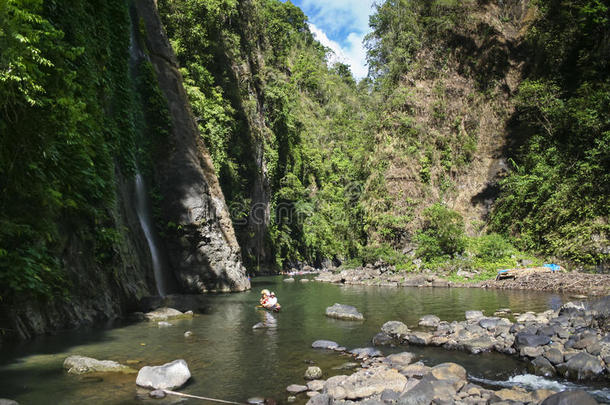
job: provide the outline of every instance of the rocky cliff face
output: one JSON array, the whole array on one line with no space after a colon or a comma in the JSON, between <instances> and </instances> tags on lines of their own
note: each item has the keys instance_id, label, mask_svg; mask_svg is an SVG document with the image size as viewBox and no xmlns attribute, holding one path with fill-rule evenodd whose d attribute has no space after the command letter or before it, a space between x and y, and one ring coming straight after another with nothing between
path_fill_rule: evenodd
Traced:
<instances>
[{"instance_id":1,"label":"rocky cliff face","mask_svg":"<svg viewBox=\"0 0 610 405\"><path fill-rule=\"evenodd\" d=\"M172 51L158 17L155 0L137 0L130 14L134 31L131 39L146 44L130 56L152 65L156 79L148 85L158 89L167 103L171 130L162 147L164 152L159 155L142 157L150 167L148 175L153 192L162 201L155 205L155 222L162 234L163 256L169 262L165 268L179 284L174 291L194 293L229 291L242 291L250 288L225 202L208 153L197 131ZM0 340L7 338L27 339L39 334L114 319L136 309L143 297L158 295L149 246L136 213L137 205L133 168L124 168L117 158L114 163L114 198L105 207L109 220L101 225L91 218L73 218L60 223L62 237L55 249L62 268L66 298L36 299L18 296L10 303L0 302ZM140 91L141 72L128 72L126 59L121 78ZM145 109L146 95L136 93L132 106L134 110ZM133 112L135 132L152 126L137 123L146 113ZM110 236L102 242L91 237L93 229L103 229ZM127 44L128 32L121 32L123 49L118 52L128 59ZM106 243L104 254L99 254L101 243ZM155 137L153 133L144 133L144 137ZM147 151L147 146L139 145L141 151ZM134 154L152 152L129 151ZM121 12L127 14L127 4Z\"/></svg>"},{"instance_id":2,"label":"rocky cliff face","mask_svg":"<svg viewBox=\"0 0 610 405\"><path fill-rule=\"evenodd\" d=\"M116 318L135 308L139 299L143 297L156 294L155 282L150 261L150 254L135 211L135 196L134 183L117 173L116 202L112 211L113 224L114 228L123 230L121 241L113 258L105 263L96 262L94 245L79 233L69 229L65 230L66 237L62 242L61 262L65 272L64 276L68 283L69 300L57 298L52 300L39 301L28 299L19 300L9 307L5 306L0 307L0 323L3 332L1 337L26 339L56 330L73 328L78 326L102 322Z\"/></svg>"},{"instance_id":3,"label":"rocky cliff face","mask_svg":"<svg viewBox=\"0 0 610 405\"><path fill-rule=\"evenodd\" d=\"M240 252L223 194L219 184L208 152L200 137L190 109L174 53L162 27L154 0L140 0L135 3L138 17L146 30L145 41L149 56L156 73L161 91L167 100L172 122L172 129L167 150L161 161L156 163L155 174L163 198L161 206L163 221L177 225L165 239L171 267L182 289L189 292L226 291L242 291L250 287L240 257Z\"/></svg>"}]
</instances>

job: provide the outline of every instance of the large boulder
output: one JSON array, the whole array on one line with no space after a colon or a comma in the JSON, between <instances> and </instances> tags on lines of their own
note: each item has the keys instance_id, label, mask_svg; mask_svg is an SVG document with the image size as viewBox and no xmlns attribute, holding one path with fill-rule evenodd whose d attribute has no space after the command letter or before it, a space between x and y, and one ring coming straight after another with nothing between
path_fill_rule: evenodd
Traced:
<instances>
[{"instance_id":1,"label":"large boulder","mask_svg":"<svg viewBox=\"0 0 610 405\"><path fill-rule=\"evenodd\" d=\"M399 321L388 321L382 325L381 330L382 332L387 334L393 337L402 339L405 338L410 331L408 327L403 323Z\"/></svg>"},{"instance_id":2,"label":"large boulder","mask_svg":"<svg viewBox=\"0 0 610 405\"><path fill-rule=\"evenodd\" d=\"M556 372L555 368L553 366L549 360L544 357L540 356L532 360L531 366L535 374L546 377L551 377L555 376Z\"/></svg>"},{"instance_id":3,"label":"large boulder","mask_svg":"<svg viewBox=\"0 0 610 405\"><path fill-rule=\"evenodd\" d=\"M430 344L433 336L431 333L424 332L420 331L416 331L411 333L407 335L407 340L412 344L419 345L423 345L425 346Z\"/></svg>"},{"instance_id":4,"label":"large boulder","mask_svg":"<svg viewBox=\"0 0 610 405\"><path fill-rule=\"evenodd\" d=\"M514 345L516 349L520 349L527 346L532 347L542 346L547 344L551 342L551 338L549 336L532 334L525 332L517 333Z\"/></svg>"},{"instance_id":5,"label":"large boulder","mask_svg":"<svg viewBox=\"0 0 610 405\"><path fill-rule=\"evenodd\" d=\"M589 379L597 377L603 373L605 369L601 360L596 357L586 353L582 352L571 357L568 361L557 366L557 367L566 377L580 379Z\"/></svg>"},{"instance_id":6,"label":"large boulder","mask_svg":"<svg viewBox=\"0 0 610 405\"><path fill-rule=\"evenodd\" d=\"M381 332L379 332L372 338L372 342L374 346L393 346L399 343L395 338L385 333Z\"/></svg>"},{"instance_id":7,"label":"large boulder","mask_svg":"<svg viewBox=\"0 0 610 405\"><path fill-rule=\"evenodd\" d=\"M187 380L192 376L184 359L178 359L160 366L146 366L140 369L137 376L136 383L139 386L155 389L167 389L171 390L180 387L185 384Z\"/></svg>"},{"instance_id":8,"label":"large boulder","mask_svg":"<svg viewBox=\"0 0 610 405\"><path fill-rule=\"evenodd\" d=\"M479 335L481 336L476 336L470 339L465 340L460 344L465 350L470 352L474 354L491 351L498 342L494 339L487 335Z\"/></svg>"},{"instance_id":9,"label":"large boulder","mask_svg":"<svg viewBox=\"0 0 610 405\"><path fill-rule=\"evenodd\" d=\"M182 312L175 309L166 307L162 307L150 312L144 314L145 319L155 322L166 321L170 319L189 318L193 317L193 311Z\"/></svg>"},{"instance_id":10,"label":"large boulder","mask_svg":"<svg viewBox=\"0 0 610 405\"><path fill-rule=\"evenodd\" d=\"M340 376L340 378L332 377L328 379L325 385L324 392L328 394L335 400L348 399L352 400L366 398L382 392L387 389L398 392L403 390L407 382L407 378L395 370L382 366L359 371L348 377Z\"/></svg>"},{"instance_id":11,"label":"large boulder","mask_svg":"<svg viewBox=\"0 0 610 405\"><path fill-rule=\"evenodd\" d=\"M402 393L397 402L398 405L428 405L433 403L454 403L453 398L457 391L453 383L449 381L438 380L430 374L426 374L420 381L409 388Z\"/></svg>"},{"instance_id":12,"label":"large boulder","mask_svg":"<svg viewBox=\"0 0 610 405\"><path fill-rule=\"evenodd\" d=\"M111 360L99 360L84 356L74 355L64 359L63 368L66 369L69 374L82 374L94 372L110 372L133 373L137 372L134 369Z\"/></svg>"},{"instance_id":13,"label":"large boulder","mask_svg":"<svg viewBox=\"0 0 610 405\"><path fill-rule=\"evenodd\" d=\"M405 352L401 352L403 353L398 353L392 354L388 356L384 359L384 362L389 364L393 368L400 370L405 367L412 363L415 356L413 353Z\"/></svg>"},{"instance_id":14,"label":"large boulder","mask_svg":"<svg viewBox=\"0 0 610 405\"><path fill-rule=\"evenodd\" d=\"M363 315L353 306L336 303L333 306L326 308L326 316L333 318L347 320L354 320L359 321L364 320Z\"/></svg>"},{"instance_id":15,"label":"large boulder","mask_svg":"<svg viewBox=\"0 0 610 405\"><path fill-rule=\"evenodd\" d=\"M544 353L544 357L548 360L554 365L556 365L564 362L564 355L562 351L557 348L551 348Z\"/></svg>"},{"instance_id":16,"label":"large boulder","mask_svg":"<svg viewBox=\"0 0 610 405\"><path fill-rule=\"evenodd\" d=\"M564 391L552 395L546 398L540 405L597 405L597 402L591 395L584 391Z\"/></svg>"},{"instance_id":17,"label":"large boulder","mask_svg":"<svg viewBox=\"0 0 610 405\"><path fill-rule=\"evenodd\" d=\"M438 380L443 381L451 382L455 386L456 390L462 387L467 378L467 373L465 368L455 363L443 363L433 367L430 371L431 375Z\"/></svg>"}]
</instances>

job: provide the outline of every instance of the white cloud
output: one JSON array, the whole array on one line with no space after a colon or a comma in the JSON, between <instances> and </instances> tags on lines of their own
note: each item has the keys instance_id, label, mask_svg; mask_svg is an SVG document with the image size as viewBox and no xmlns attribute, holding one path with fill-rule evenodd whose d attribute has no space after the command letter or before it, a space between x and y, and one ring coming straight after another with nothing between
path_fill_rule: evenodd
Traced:
<instances>
[{"instance_id":1,"label":"white cloud","mask_svg":"<svg viewBox=\"0 0 610 405\"><path fill-rule=\"evenodd\" d=\"M359 34L363 34L369 30L368 24L369 16L372 12L374 0L301 0L301 7L309 17L312 23L328 32L333 37L337 34L347 29L347 32L355 32Z\"/></svg>"},{"instance_id":2,"label":"white cloud","mask_svg":"<svg viewBox=\"0 0 610 405\"><path fill-rule=\"evenodd\" d=\"M373 10L374 0L300 0L300 6L309 17L311 31L322 44L330 48L335 52L337 60L350 65L353 75L358 79L365 77L368 72L366 65L366 52L362 42L364 37L370 30L368 25L369 17Z\"/></svg>"},{"instance_id":3,"label":"white cloud","mask_svg":"<svg viewBox=\"0 0 610 405\"><path fill-rule=\"evenodd\" d=\"M349 65L353 75L358 80L367 76L368 70L366 63L366 52L363 43L363 34L359 35L353 32L348 35L346 39L346 45L342 46L337 42L329 39L325 32L314 25L310 23L309 26L310 30L316 39L324 46L330 48L333 52L329 58L329 64L333 64L339 62Z\"/></svg>"}]
</instances>

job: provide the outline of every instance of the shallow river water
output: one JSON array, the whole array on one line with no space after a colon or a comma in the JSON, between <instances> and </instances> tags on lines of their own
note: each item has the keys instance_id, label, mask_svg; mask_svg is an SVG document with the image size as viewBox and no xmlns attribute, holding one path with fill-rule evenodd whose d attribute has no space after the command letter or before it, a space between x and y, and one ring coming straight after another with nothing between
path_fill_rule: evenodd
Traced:
<instances>
[{"instance_id":1,"label":"shallow river water","mask_svg":"<svg viewBox=\"0 0 610 405\"><path fill-rule=\"evenodd\" d=\"M443 320L463 320L465 310L480 309L489 315L499 308L511 308L513 312L540 311L560 306L567 297L537 292L449 288L406 288L343 286L317 283L283 283L281 277L262 277L253 279L251 292L210 296L181 296L169 298L169 305L182 310L192 309L196 314L193 319L170 321L174 326L161 328L155 323L144 322L114 325L110 327L70 331L0 348L0 398L12 398L23 404L65 404L98 403L111 404L150 403L171 403L180 401L174 397L161 400L148 399L146 392L135 387L135 374L115 374L75 376L66 374L62 369L63 360L69 355L76 354L128 363L136 369L145 365L159 365L179 358L186 359L192 374L190 382L179 391L196 395L242 402L253 396L272 397L279 403L286 403L285 386L295 383L304 384L303 373L312 360L325 371L325 378L346 372L334 369L352 359L338 353L312 350L311 343L319 338L333 340L349 348L370 346L370 340L387 320L401 320L413 329L422 315L436 314ZM484 384L501 385L521 384L526 386L560 388L570 383L545 380L527 375L527 365L513 357L497 354L473 355L434 348L420 348L412 346L395 349L381 348L384 354L407 350L415 353L429 366L450 360L463 365L471 378ZM362 322L333 320L324 316L325 308L337 302L356 306L367 318ZM271 314L255 308L262 288L275 291L283 308L280 314ZM589 389L597 391L598 399L608 395L608 388L598 385ZM265 321L275 327L267 329L251 329L254 324ZM183 333L189 329L194 335L186 339ZM297 405L305 402L304 395L297 400ZM203 403L196 400L179 400L191 403Z\"/></svg>"}]
</instances>

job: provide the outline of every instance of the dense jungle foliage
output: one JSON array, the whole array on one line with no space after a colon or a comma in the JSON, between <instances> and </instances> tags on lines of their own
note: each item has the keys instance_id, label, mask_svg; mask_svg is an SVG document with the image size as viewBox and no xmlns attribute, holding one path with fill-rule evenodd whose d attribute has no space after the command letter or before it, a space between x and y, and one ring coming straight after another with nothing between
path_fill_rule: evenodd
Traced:
<instances>
[{"instance_id":1,"label":"dense jungle foliage","mask_svg":"<svg viewBox=\"0 0 610 405\"><path fill-rule=\"evenodd\" d=\"M152 68L144 64L132 67L140 72L134 81L130 72L130 18L127 4L123 0L97 1L73 1L69 6L53 1L31 0L8 0L0 3L0 298L5 304L15 297L28 298L32 296L43 298L69 295L71 280L65 271L66 250L73 241L83 253L95 256L84 262L110 274L116 269L124 229L117 224L117 173L131 179L135 173L137 157L150 147L151 140L139 139L145 127L155 125L152 119L145 120L146 115L164 119L165 100L161 99ZM146 170L146 159L141 159ZM90 269L77 269L84 273Z\"/></svg>"},{"instance_id":2,"label":"dense jungle foliage","mask_svg":"<svg viewBox=\"0 0 610 405\"><path fill-rule=\"evenodd\" d=\"M568 8L541 0L532 5L538 12L526 35L527 77L515 96L516 109L498 113L509 125L510 137L518 138L507 153L513 167L500 185L499 204L478 224L469 224L471 238L467 237L462 217L451 208L451 196L459 186L459 175L467 176L482 141L475 108L454 111L446 83L447 66L456 65L461 76L475 83L464 104L484 105L500 97L508 98L500 84L508 70L508 51L501 46L499 29L474 16L481 2L388 0L380 4L371 19L372 32L368 38L370 77L356 84L345 65L326 66L326 52L313 40L303 13L289 2L220 0L200 2L165 0L159 3L167 30L179 57L202 134L211 150L242 244L252 236L248 231L256 172L266 166L271 196L271 220L267 235L277 266L285 266L298 261L318 262L323 258L357 258L366 262L382 258L408 270L413 268L408 246L416 247L410 252L428 261L460 259L455 267L477 267L476 259L490 244L498 249L490 269L502 258L506 267L525 257L512 247L511 240L520 248L596 264L608 257L601 249L608 236L607 207L603 200L608 194L607 163L607 121L604 101L607 43L607 9L597 1L572 2ZM397 161L416 169L417 195L389 186L391 163ZM432 82L435 97L428 121L418 120L413 81ZM555 82L575 83L573 77L589 78L579 95L587 89L589 99L572 100L573 108L566 108L561 98L572 97ZM430 216L456 218L458 225L452 231L430 227ZM497 15L500 23L519 25L510 1ZM570 154L558 150L566 136L582 140ZM564 110L551 112L535 109L557 96ZM550 118L572 127L552 126L553 133L537 133ZM480 37L490 44L478 48L474 58L469 54ZM264 166L254 158L258 145L262 145ZM447 243L447 232L457 233L453 242ZM257 264L253 257L244 257L250 265ZM573 55L582 55L580 63L574 63ZM556 63L563 57L571 67ZM487 227L500 234L485 235ZM574 176L561 177L566 170Z\"/></svg>"},{"instance_id":3,"label":"dense jungle foliage","mask_svg":"<svg viewBox=\"0 0 610 405\"><path fill-rule=\"evenodd\" d=\"M271 264L278 267L337 258L356 264L381 258L406 271L426 267L446 270L481 269L491 272L526 257L519 249L594 265L608 260L610 161L609 7L599 0L534 0L521 27L509 6L496 10L496 26L477 16L488 2L447 0L386 0L377 6L368 40L370 76L356 83L345 64L328 65L327 52L310 33L304 13L291 3L277 0L158 0L162 19L179 61L198 126L209 149L242 246L250 239L255 184L263 180L269 196L270 217L264 240L272 249ZM59 295L70 289L62 265L62 250L69 238L80 238L94 252L101 271L111 271L123 231L114 220L118 172L131 177L137 165L154 166L154 144L140 136L144 127L157 136L157 149L168 126L163 100L154 84L154 74L148 65L137 67L141 79L133 81L129 63L129 12L124 0L60 2L36 0L10 0L0 2L0 296L6 299L15 294ZM452 206L461 186L482 153L487 130L474 117L490 105L497 120L505 123L509 167L497 189L490 212L476 220ZM512 57L521 62L523 78L515 93L505 88ZM500 40L505 27L521 32L515 44ZM456 97L450 84L452 76L464 81L466 93ZM254 252L246 250L244 259L251 269L258 265ZM427 88L430 99L421 98L416 82Z\"/></svg>"}]
</instances>

